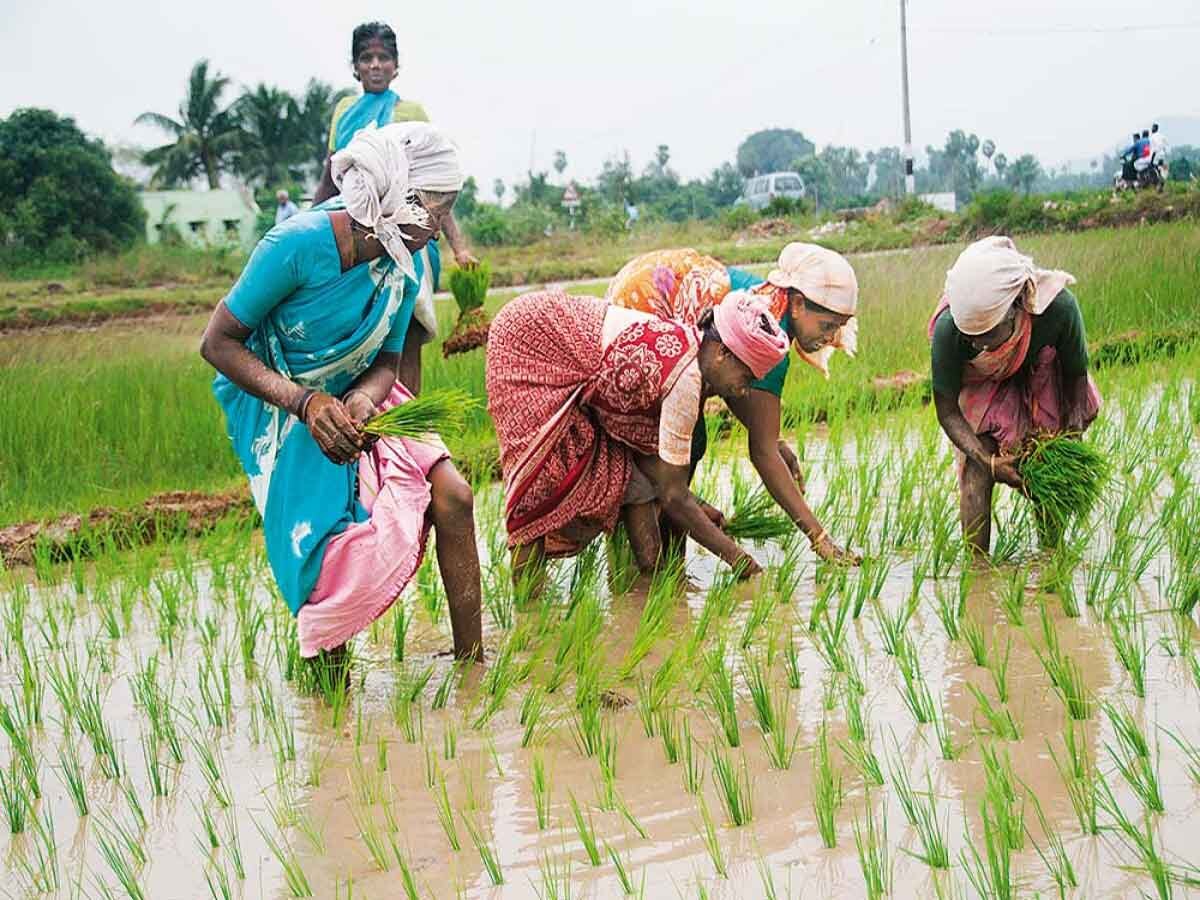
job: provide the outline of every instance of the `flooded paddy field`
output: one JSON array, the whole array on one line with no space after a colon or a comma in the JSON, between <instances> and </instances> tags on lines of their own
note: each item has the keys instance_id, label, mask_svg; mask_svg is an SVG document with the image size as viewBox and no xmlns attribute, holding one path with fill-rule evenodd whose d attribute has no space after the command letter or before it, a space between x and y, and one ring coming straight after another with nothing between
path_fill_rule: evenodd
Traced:
<instances>
[{"instance_id":1,"label":"flooded paddy field","mask_svg":"<svg viewBox=\"0 0 1200 900\"><path fill-rule=\"evenodd\" d=\"M317 677L298 658L293 622L273 589L257 534L233 523L196 542L160 542L132 550L97 548L94 561L39 564L0 576L0 822L4 896L193 898L256 897L1084 897L1187 896L1200 881L1200 650L1195 637L1200 588L1200 468L1196 463L1200 394L1176 366L1129 369L1104 387L1107 405L1089 437L1114 463L1101 504L1055 551L1040 550L1027 501L998 491L992 564L972 562L961 551L953 459L929 409L800 431L809 498L832 534L865 555L859 569L818 566L804 541L787 536L748 544L766 572L740 584L694 546L684 568L638 578L625 543L601 540L576 561L557 564L554 587L542 603L512 596L499 493L480 485L475 505L485 565L485 667L452 664L445 596L429 563L398 605L354 643L350 681ZM755 489L737 431L721 438L696 477L696 491L731 512Z\"/></svg>"}]
</instances>

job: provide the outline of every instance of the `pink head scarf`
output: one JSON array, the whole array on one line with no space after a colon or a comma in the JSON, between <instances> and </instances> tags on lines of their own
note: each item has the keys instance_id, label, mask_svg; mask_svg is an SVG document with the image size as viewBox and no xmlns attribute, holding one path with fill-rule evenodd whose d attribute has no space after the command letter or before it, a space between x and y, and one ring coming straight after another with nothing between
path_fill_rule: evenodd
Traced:
<instances>
[{"instance_id":1,"label":"pink head scarf","mask_svg":"<svg viewBox=\"0 0 1200 900\"><path fill-rule=\"evenodd\" d=\"M768 304L764 299L743 291L735 291L728 294L722 302L713 307L714 323L722 341L735 356L749 367L756 379L761 379L785 358L788 348L788 339L773 319Z\"/></svg>"}]
</instances>

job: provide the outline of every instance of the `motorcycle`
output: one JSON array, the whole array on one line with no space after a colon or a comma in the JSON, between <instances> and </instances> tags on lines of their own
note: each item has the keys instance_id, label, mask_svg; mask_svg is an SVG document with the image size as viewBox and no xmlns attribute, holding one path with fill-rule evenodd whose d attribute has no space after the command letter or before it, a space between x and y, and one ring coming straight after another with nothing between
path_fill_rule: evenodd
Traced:
<instances>
[{"instance_id":1,"label":"motorcycle","mask_svg":"<svg viewBox=\"0 0 1200 900\"><path fill-rule=\"evenodd\" d=\"M1139 171L1133 168L1132 163L1126 162L1122 169L1114 173L1113 187L1115 191L1154 189L1161 192L1165 186L1164 163L1152 164Z\"/></svg>"}]
</instances>

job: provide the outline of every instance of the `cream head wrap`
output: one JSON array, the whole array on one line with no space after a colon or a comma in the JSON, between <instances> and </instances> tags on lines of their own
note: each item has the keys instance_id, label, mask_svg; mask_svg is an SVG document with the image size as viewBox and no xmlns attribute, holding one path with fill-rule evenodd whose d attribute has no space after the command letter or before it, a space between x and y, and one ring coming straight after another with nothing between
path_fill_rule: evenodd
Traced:
<instances>
[{"instance_id":1,"label":"cream head wrap","mask_svg":"<svg viewBox=\"0 0 1200 900\"><path fill-rule=\"evenodd\" d=\"M343 198L347 212L359 224L373 231L403 274L415 278L415 269L411 253L404 244L403 225L429 226L429 215L416 198L416 191L455 192L461 188L463 181L456 147L443 133L429 123L415 122L367 128L358 132L345 148L334 154L331 160L331 175Z\"/></svg>"},{"instance_id":2,"label":"cream head wrap","mask_svg":"<svg viewBox=\"0 0 1200 900\"><path fill-rule=\"evenodd\" d=\"M850 356L855 356L857 348L857 318L858 282L853 268L842 255L815 244L794 242L784 247L776 265L767 276L767 281L777 287L797 290L813 303L833 312L852 317L838 331L832 343L815 352L807 352L798 348L801 357L807 362L817 368L828 378L829 374L828 364L835 350L841 349Z\"/></svg>"},{"instance_id":3,"label":"cream head wrap","mask_svg":"<svg viewBox=\"0 0 1200 900\"><path fill-rule=\"evenodd\" d=\"M977 241L966 248L948 271L945 283L945 294L955 326L964 334L972 336L985 333L998 325L1027 286L1032 283L1035 289L1023 294L1023 308L1032 315L1040 315L1050 303L1066 286L1075 283L1075 278L1065 271L1038 269L1031 258L1018 252L1010 237L994 236Z\"/></svg>"}]
</instances>

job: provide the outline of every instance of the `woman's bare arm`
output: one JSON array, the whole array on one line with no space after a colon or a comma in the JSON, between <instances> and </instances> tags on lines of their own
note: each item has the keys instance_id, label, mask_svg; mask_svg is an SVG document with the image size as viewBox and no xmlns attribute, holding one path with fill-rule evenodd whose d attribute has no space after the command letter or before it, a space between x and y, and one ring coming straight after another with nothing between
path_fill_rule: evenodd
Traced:
<instances>
[{"instance_id":1,"label":"woman's bare arm","mask_svg":"<svg viewBox=\"0 0 1200 900\"><path fill-rule=\"evenodd\" d=\"M202 337L200 351L202 357L219 372L247 393L298 416L300 412L299 406L306 393L304 388L268 367L244 345L252 332L231 313L222 301L214 311Z\"/></svg>"},{"instance_id":2,"label":"woman's bare arm","mask_svg":"<svg viewBox=\"0 0 1200 900\"><path fill-rule=\"evenodd\" d=\"M319 182L314 192L312 203L316 205L338 194L339 192L331 177L331 167L330 158L327 156Z\"/></svg>"}]
</instances>

